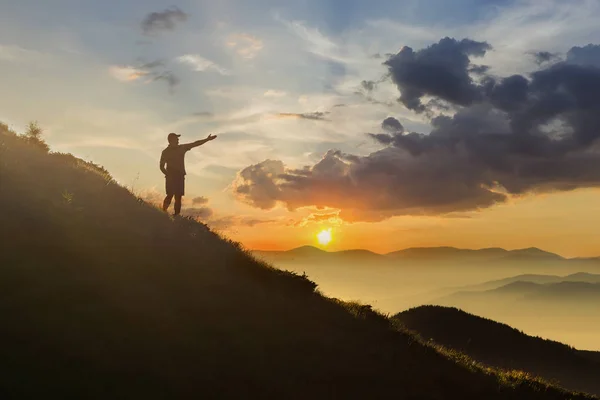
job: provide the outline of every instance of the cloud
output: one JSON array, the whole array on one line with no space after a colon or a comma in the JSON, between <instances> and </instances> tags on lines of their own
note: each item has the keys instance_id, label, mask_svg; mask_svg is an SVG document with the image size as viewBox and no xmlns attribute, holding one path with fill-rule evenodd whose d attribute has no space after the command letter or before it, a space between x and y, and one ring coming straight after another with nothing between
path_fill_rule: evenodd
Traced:
<instances>
[{"instance_id":1,"label":"cloud","mask_svg":"<svg viewBox=\"0 0 600 400\"><path fill-rule=\"evenodd\" d=\"M110 66L109 69L109 73L116 79L124 82L128 82L137 80L141 78L150 74L150 71L144 69L131 66Z\"/></svg>"},{"instance_id":2,"label":"cloud","mask_svg":"<svg viewBox=\"0 0 600 400\"><path fill-rule=\"evenodd\" d=\"M399 101L409 109L419 112L423 112L427 110L420 100L424 95L433 96L462 106L466 106L472 103L480 97L480 88L472 79L468 73L471 66L470 56L483 56L491 47L488 43L464 39L460 41L447 37L426 48L415 52L412 48L405 46L396 54L383 63L388 67L393 81L397 86L401 93Z\"/></svg>"},{"instance_id":3,"label":"cloud","mask_svg":"<svg viewBox=\"0 0 600 400\"><path fill-rule=\"evenodd\" d=\"M344 63L350 61L347 57L340 55L340 48L335 42L320 31L319 29L308 26L303 21L289 21L276 14L274 18L288 28L291 32L305 43L307 51L322 58Z\"/></svg>"},{"instance_id":4,"label":"cloud","mask_svg":"<svg viewBox=\"0 0 600 400\"><path fill-rule=\"evenodd\" d=\"M209 200L205 197L204 196L200 196L192 199L192 203L195 205L202 205L207 204Z\"/></svg>"},{"instance_id":5,"label":"cloud","mask_svg":"<svg viewBox=\"0 0 600 400\"><path fill-rule=\"evenodd\" d=\"M177 58L177 61L181 63L189 66L195 71L202 72L212 70L220 74L226 76L231 73L217 64L199 55L195 54L187 54Z\"/></svg>"},{"instance_id":6,"label":"cloud","mask_svg":"<svg viewBox=\"0 0 600 400\"><path fill-rule=\"evenodd\" d=\"M268 89L264 94L264 97L272 97L277 98L286 96L288 94L284 91Z\"/></svg>"},{"instance_id":7,"label":"cloud","mask_svg":"<svg viewBox=\"0 0 600 400\"><path fill-rule=\"evenodd\" d=\"M281 197L281 190L279 186L279 176L283 175L286 170L285 166L282 161L276 160L266 160L258 164L247 167L238 173L237 180L233 183L234 192L248 203L256 207L263 209L270 209L274 208Z\"/></svg>"},{"instance_id":8,"label":"cloud","mask_svg":"<svg viewBox=\"0 0 600 400\"><path fill-rule=\"evenodd\" d=\"M396 118L392 117L388 117L383 121L381 125L384 130L394 132L398 132L402 133L404 130L404 128L400 122Z\"/></svg>"},{"instance_id":9,"label":"cloud","mask_svg":"<svg viewBox=\"0 0 600 400\"><path fill-rule=\"evenodd\" d=\"M313 213L299 221L294 224L296 226L303 227L312 224L326 223L329 225L333 225L338 226L343 224L343 221L339 217L339 210L334 212L326 213Z\"/></svg>"},{"instance_id":10,"label":"cloud","mask_svg":"<svg viewBox=\"0 0 600 400\"><path fill-rule=\"evenodd\" d=\"M192 114L192 115L196 117L200 117L205 118L212 117L215 115L211 112L206 111L202 111L200 112L196 112Z\"/></svg>"},{"instance_id":11,"label":"cloud","mask_svg":"<svg viewBox=\"0 0 600 400\"><path fill-rule=\"evenodd\" d=\"M567 53L566 61L571 64L574 64L583 66L600 67L600 45L589 44L581 48L577 46L571 48Z\"/></svg>"},{"instance_id":12,"label":"cloud","mask_svg":"<svg viewBox=\"0 0 600 400\"><path fill-rule=\"evenodd\" d=\"M363 80L361 83L361 87L368 93L370 94L376 87L377 86L377 82L370 80Z\"/></svg>"},{"instance_id":13,"label":"cloud","mask_svg":"<svg viewBox=\"0 0 600 400\"><path fill-rule=\"evenodd\" d=\"M0 60L3 60L12 62L35 61L40 59L43 55L39 52L14 45L0 45Z\"/></svg>"},{"instance_id":14,"label":"cloud","mask_svg":"<svg viewBox=\"0 0 600 400\"><path fill-rule=\"evenodd\" d=\"M328 207L340 210L339 217L346 221L378 221L398 215L432 215L474 211L505 202L513 196L600 186L600 65L596 64L598 46L573 47L568 53L567 60L542 67L528 75L494 76L485 74L477 84L468 76L469 54L481 54L491 47L487 44L466 39L461 41L445 38L435 45L417 51L402 49L389 65L403 103L418 114L424 110L423 96L448 105L454 115L438 115L431 119L432 130L428 134L409 131L395 118L389 116L381 124L383 132L368 135L383 147L367 155L354 155L330 149L318 163L300 168L292 168L277 160L267 160L241 169L231 187L238 199L257 208L271 209L281 204L291 210L306 206Z\"/></svg>"},{"instance_id":15,"label":"cloud","mask_svg":"<svg viewBox=\"0 0 600 400\"><path fill-rule=\"evenodd\" d=\"M118 66L113 66L109 67L109 72L114 78L123 82L131 82L139 80L141 78L147 78L146 82L163 81L167 83L170 92L172 93L177 85L180 83L180 79L171 71L165 68L165 63L161 60L157 60L155 61L147 62L137 66L128 65Z\"/></svg>"},{"instance_id":16,"label":"cloud","mask_svg":"<svg viewBox=\"0 0 600 400\"><path fill-rule=\"evenodd\" d=\"M551 62L560 59L560 55L558 53L554 53L547 51L537 51L539 52L534 52L530 53L534 58L535 61L537 65L541 65L545 63Z\"/></svg>"},{"instance_id":17,"label":"cloud","mask_svg":"<svg viewBox=\"0 0 600 400\"><path fill-rule=\"evenodd\" d=\"M147 15L142 22L141 25L142 32L147 35L155 34L164 31L174 30L177 24L181 22L185 22L188 18L188 14L187 14L176 7L172 7L161 12L153 12Z\"/></svg>"},{"instance_id":18,"label":"cloud","mask_svg":"<svg viewBox=\"0 0 600 400\"><path fill-rule=\"evenodd\" d=\"M330 113L328 112L311 112L309 113L281 113L277 114L278 117L283 118L292 118L312 120L322 121L326 121L327 120L326 116Z\"/></svg>"},{"instance_id":19,"label":"cloud","mask_svg":"<svg viewBox=\"0 0 600 400\"><path fill-rule=\"evenodd\" d=\"M255 36L245 33L240 34L233 34L228 37L226 44L231 48L235 49L236 53L242 57L247 59L251 59L255 57L263 48L263 44L262 40Z\"/></svg>"}]
</instances>

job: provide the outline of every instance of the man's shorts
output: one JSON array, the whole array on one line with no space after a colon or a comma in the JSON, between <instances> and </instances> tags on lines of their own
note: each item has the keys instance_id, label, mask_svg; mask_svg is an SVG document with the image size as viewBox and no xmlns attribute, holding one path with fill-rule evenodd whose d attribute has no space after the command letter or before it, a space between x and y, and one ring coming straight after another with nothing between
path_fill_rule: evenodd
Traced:
<instances>
[{"instance_id":1,"label":"man's shorts","mask_svg":"<svg viewBox=\"0 0 600 400\"><path fill-rule=\"evenodd\" d=\"M166 175L166 195L182 196L184 195L185 179L185 175Z\"/></svg>"}]
</instances>

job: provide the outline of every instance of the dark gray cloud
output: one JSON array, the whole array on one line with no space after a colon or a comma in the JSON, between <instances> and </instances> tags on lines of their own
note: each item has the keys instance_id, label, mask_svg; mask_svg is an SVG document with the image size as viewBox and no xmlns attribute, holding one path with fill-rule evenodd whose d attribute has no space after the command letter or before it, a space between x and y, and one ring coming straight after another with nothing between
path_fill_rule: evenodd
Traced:
<instances>
[{"instance_id":1,"label":"dark gray cloud","mask_svg":"<svg viewBox=\"0 0 600 400\"><path fill-rule=\"evenodd\" d=\"M489 71L490 67L487 65L473 65L469 67L468 72L478 75L484 75Z\"/></svg>"},{"instance_id":2,"label":"dark gray cloud","mask_svg":"<svg viewBox=\"0 0 600 400\"><path fill-rule=\"evenodd\" d=\"M489 98L493 105L503 110L508 111L519 109L527 100L529 92L529 80L521 75L515 75L498 80L488 79L486 82L486 91Z\"/></svg>"},{"instance_id":3,"label":"dark gray cloud","mask_svg":"<svg viewBox=\"0 0 600 400\"><path fill-rule=\"evenodd\" d=\"M577 46L571 48L567 53L566 61L571 64L586 66L600 67L600 45L589 44L581 48Z\"/></svg>"},{"instance_id":4,"label":"dark gray cloud","mask_svg":"<svg viewBox=\"0 0 600 400\"><path fill-rule=\"evenodd\" d=\"M464 39L460 41L447 37L424 49L416 51L409 47L403 47L400 52L390 57L384 64L388 67L392 80L397 86L401 93L399 101L408 108L417 112L426 112L426 107L421 103L421 98L426 95L434 96L446 101L463 106L467 106L480 99L481 89L472 79L468 73L472 67L470 57L475 56L483 56L491 47L488 43Z\"/></svg>"},{"instance_id":5,"label":"dark gray cloud","mask_svg":"<svg viewBox=\"0 0 600 400\"><path fill-rule=\"evenodd\" d=\"M534 52L528 53L533 56L535 61L537 65L542 65L542 64L558 60L560 59L560 55L558 53L554 53L546 51L537 51L539 52Z\"/></svg>"},{"instance_id":6,"label":"dark gray cloud","mask_svg":"<svg viewBox=\"0 0 600 400\"><path fill-rule=\"evenodd\" d=\"M406 106L420 113L421 96L428 95L457 111L452 115L440 115L431 119L432 130L428 134L406 131L398 119L390 117L383 121L381 133L369 134L384 148L365 156L357 156L330 149L317 164L298 169L286 167L281 161L269 160L248 167L240 171L233 185L234 192L241 200L256 207L268 209L282 203L290 209L308 206L339 208L341 218L347 221L378 221L397 215L443 214L477 210L504 202L511 196L600 186L600 65L595 65L598 46L573 47L565 61L543 67L527 76L492 77L487 75L477 85L468 78L469 54L481 54L490 47L479 42L444 39L438 44L416 52L400 50L408 60L392 62L390 66L395 81L403 95ZM430 82L422 78L432 75L437 70L441 76ZM416 70L416 63L426 71Z\"/></svg>"},{"instance_id":7,"label":"dark gray cloud","mask_svg":"<svg viewBox=\"0 0 600 400\"><path fill-rule=\"evenodd\" d=\"M209 199L203 196L199 196L192 199L192 204L197 205L204 205L208 203L209 201Z\"/></svg>"},{"instance_id":8,"label":"dark gray cloud","mask_svg":"<svg viewBox=\"0 0 600 400\"><path fill-rule=\"evenodd\" d=\"M278 116L282 118L295 118L313 120L325 121L328 120L326 116L330 113L328 112L312 112L308 113L279 113Z\"/></svg>"},{"instance_id":9,"label":"dark gray cloud","mask_svg":"<svg viewBox=\"0 0 600 400\"><path fill-rule=\"evenodd\" d=\"M381 126L384 130L394 132L400 132L400 133L404 131L404 128L400 122L400 121L393 117L388 117L382 122Z\"/></svg>"},{"instance_id":10,"label":"dark gray cloud","mask_svg":"<svg viewBox=\"0 0 600 400\"><path fill-rule=\"evenodd\" d=\"M170 30L174 30L177 24L181 22L185 22L188 18L187 14L176 7L173 7L160 12L153 12L147 15L142 22L141 25L142 32L147 35L154 34L163 31Z\"/></svg>"}]
</instances>

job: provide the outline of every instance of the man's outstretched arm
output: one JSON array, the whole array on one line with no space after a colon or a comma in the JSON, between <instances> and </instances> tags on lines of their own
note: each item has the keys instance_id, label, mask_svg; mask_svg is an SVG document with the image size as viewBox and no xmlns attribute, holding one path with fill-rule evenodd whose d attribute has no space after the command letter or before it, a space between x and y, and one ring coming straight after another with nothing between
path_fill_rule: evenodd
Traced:
<instances>
[{"instance_id":1,"label":"man's outstretched arm","mask_svg":"<svg viewBox=\"0 0 600 400\"><path fill-rule=\"evenodd\" d=\"M186 144L182 146L186 146L188 150L199 146L204 144L209 141L213 140L218 136L214 135L210 135L210 133L207 138L200 140L187 144Z\"/></svg>"}]
</instances>

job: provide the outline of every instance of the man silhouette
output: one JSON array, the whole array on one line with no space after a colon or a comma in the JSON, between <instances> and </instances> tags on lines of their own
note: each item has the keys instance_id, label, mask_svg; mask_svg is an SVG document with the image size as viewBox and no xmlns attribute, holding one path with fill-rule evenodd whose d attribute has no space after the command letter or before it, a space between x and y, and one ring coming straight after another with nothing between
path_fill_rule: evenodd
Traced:
<instances>
[{"instance_id":1,"label":"man silhouette","mask_svg":"<svg viewBox=\"0 0 600 400\"><path fill-rule=\"evenodd\" d=\"M179 144L179 138L181 135L173 133L169 133L168 138L169 146L162 151L160 162L160 169L166 177L166 196L163 202L163 210L166 211L170 205L173 198L175 196L174 215L179 215L181 210L181 201L184 194L185 180L186 171L185 170L184 159L186 152L192 149L216 138L216 135L210 135L205 139L186 144Z\"/></svg>"}]
</instances>

